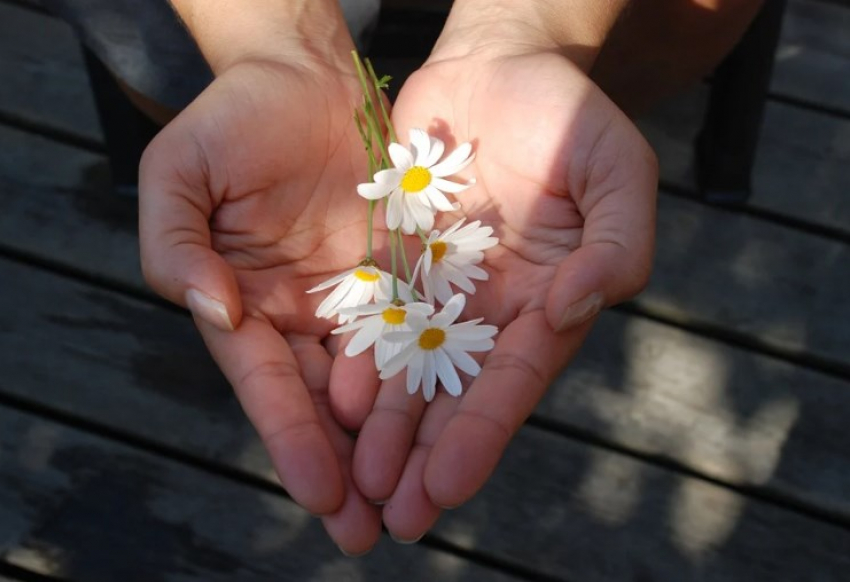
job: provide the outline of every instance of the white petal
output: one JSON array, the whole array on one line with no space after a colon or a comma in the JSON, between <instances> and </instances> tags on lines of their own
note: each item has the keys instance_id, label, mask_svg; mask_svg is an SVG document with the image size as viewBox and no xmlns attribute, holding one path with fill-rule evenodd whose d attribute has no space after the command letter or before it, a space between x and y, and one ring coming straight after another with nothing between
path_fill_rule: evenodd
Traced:
<instances>
[{"instance_id":1,"label":"white petal","mask_svg":"<svg viewBox=\"0 0 850 582\"><path fill-rule=\"evenodd\" d=\"M438 349L433 351L435 359L437 374L443 386L450 395L455 396L460 396L462 388L461 382L452 362L442 349Z\"/></svg>"},{"instance_id":2,"label":"white petal","mask_svg":"<svg viewBox=\"0 0 850 582\"><path fill-rule=\"evenodd\" d=\"M451 359L455 366L465 373L471 376L477 376L481 369L480 365L470 356L464 351L452 349L445 349L448 356Z\"/></svg>"},{"instance_id":3,"label":"white petal","mask_svg":"<svg viewBox=\"0 0 850 582\"><path fill-rule=\"evenodd\" d=\"M467 325L472 322L464 322L462 323L453 325L446 330L447 339L460 340L460 341L475 340L490 338L498 333L498 327L491 325Z\"/></svg>"},{"instance_id":4,"label":"white petal","mask_svg":"<svg viewBox=\"0 0 850 582\"><path fill-rule=\"evenodd\" d=\"M376 369L380 370L383 369L387 362L393 357L400 353L406 346L402 343L396 343L384 341L383 337L379 337L375 344L375 351L374 349Z\"/></svg>"},{"instance_id":5,"label":"white petal","mask_svg":"<svg viewBox=\"0 0 850 582\"><path fill-rule=\"evenodd\" d=\"M466 217L462 217L445 231L442 234L441 239L445 241L450 239L455 232L465 223ZM471 226L475 224L480 224L480 221L476 221L467 226Z\"/></svg>"},{"instance_id":6,"label":"white petal","mask_svg":"<svg viewBox=\"0 0 850 582\"><path fill-rule=\"evenodd\" d=\"M447 280L466 293L471 295L475 294L476 288L474 284L463 272L455 270L446 276ZM447 265L443 266L447 268Z\"/></svg>"},{"instance_id":7,"label":"white petal","mask_svg":"<svg viewBox=\"0 0 850 582\"><path fill-rule=\"evenodd\" d=\"M378 200L388 195L392 190L394 186L391 184L369 183L365 183L357 185L357 193L362 197L369 200Z\"/></svg>"},{"instance_id":8,"label":"white petal","mask_svg":"<svg viewBox=\"0 0 850 582\"><path fill-rule=\"evenodd\" d=\"M413 312L427 316L432 315L434 311L434 307L426 303L420 302L411 302L402 307L409 314Z\"/></svg>"},{"instance_id":9,"label":"white petal","mask_svg":"<svg viewBox=\"0 0 850 582\"><path fill-rule=\"evenodd\" d=\"M433 177L430 185L433 186L441 191L454 194L462 192L476 183L473 179L464 184L454 182L437 177Z\"/></svg>"},{"instance_id":10,"label":"white petal","mask_svg":"<svg viewBox=\"0 0 850 582\"><path fill-rule=\"evenodd\" d=\"M380 315L374 316L368 319L366 324L352 337L345 349L345 355L349 357L355 356L363 352L375 343L379 337L385 325Z\"/></svg>"},{"instance_id":11,"label":"white petal","mask_svg":"<svg viewBox=\"0 0 850 582\"><path fill-rule=\"evenodd\" d=\"M407 195L410 200L407 206L417 226L424 231L428 231L432 229L434 222L434 212L421 202L419 193L416 195ZM414 228L407 234L411 234L416 230Z\"/></svg>"},{"instance_id":12,"label":"white petal","mask_svg":"<svg viewBox=\"0 0 850 582\"><path fill-rule=\"evenodd\" d=\"M468 142L460 145L442 161L431 168L430 169L431 174L436 177L444 177L455 174L469 165L474 159L474 154L472 154L472 145Z\"/></svg>"},{"instance_id":13,"label":"white petal","mask_svg":"<svg viewBox=\"0 0 850 582\"><path fill-rule=\"evenodd\" d=\"M462 271L467 277L478 280L485 281L489 280L489 274L484 270L472 264L468 264L463 267Z\"/></svg>"},{"instance_id":14,"label":"white petal","mask_svg":"<svg viewBox=\"0 0 850 582\"><path fill-rule=\"evenodd\" d=\"M445 145L443 141L435 137L430 137L430 152L428 158L425 163L425 166L429 168L436 164L444 152Z\"/></svg>"},{"instance_id":15,"label":"white petal","mask_svg":"<svg viewBox=\"0 0 850 582\"><path fill-rule=\"evenodd\" d=\"M393 343L402 342L400 343L413 342L418 339L420 332L416 331L388 331L382 336L385 341Z\"/></svg>"},{"instance_id":16,"label":"white petal","mask_svg":"<svg viewBox=\"0 0 850 582\"><path fill-rule=\"evenodd\" d=\"M382 170L376 173L373 178L375 183L384 184L392 184L394 188L399 185L404 174L404 172L394 168Z\"/></svg>"},{"instance_id":17,"label":"white petal","mask_svg":"<svg viewBox=\"0 0 850 582\"><path fill-rule=\"evenodd\" d=\"M409 130L410 139L410 143L415 153L415 159L412 165L419 166L426 166L426 161L430 156L431 140L428 134L421 129L415 128Z\"/></svg>"},{"instance_id":18,"label":"white petal","mask_svg":"<svg viewBox=\"0 0 850 582\"><path fill-rule=\"evenodd\" d=\"M399 190L395 190L389 197L386 214L386 225L388 229L393 230L397 229L401 224L403 219L404 213L403 211L404 193Z\"/></svg>"},{"instance_id":19,"label":"white petal","mask_svg":"<svg viewBox=\"0 0 850 582\"><path fill-rule=\"evenodd\" d=\"M409 311L406 318L406 323L414 332L420 332L429 327L429 321L425 314L414 311Z\"/></svg>"},{"instance_id":20,"label":"white petal","mask_svg":"<svg viewBox=\"0 0 850 582\"><path fill-rule=\"evenodd\" d=\"M379 375L380 379L385 380L394 376L404 369L414 354L421 351L416 343L412 343L407 346L399 353L386 362Z\"/></svg>"},{"instance_id":21,"label":"white petal","mask_svg":"<svg viewBox=\"0 0 850 582\"><path fill-rule=\"evenodd\" d=\"M434 287L434 293L437 299L440 303L445 305L452 297L454 293L449 283L443 274L442 269L439 272L433 271L431 281ZM454 322L454 318L447 318L448 323Z\"/></svg>"},{"instance_id":22,"label":"white petal","mask_svg":"<svg viewBox=\"0 0 850 582\"><path fill-rule=\"evenodd\" d=\"M460 205L456 203L453 203L439 190L430 185L425 188L424 193L428 200L431 206L437 210L444 212L451 212L459 209Z\"/></svg>"},{"instance_id":23,"label":"white petal","mask_svg":"<svg viewBox=\"0 0 850 582\"><path fill-rule=\"evenodd\" d=\"M429 402L434 398L436 391L436 381L437 377L433 351L430 351L423 353L423 375L422 379L423 393L426 401Z\"/></svg>"},{"instance_id":24,"label":"white petal","mask_svg":"<svg viewBox=\"0 0 850 582\"><path fill-rule=\"evenodd\" d=\"M468 352L483 352L491 350L495 346L495 342L490 338L478 340L459 340L452 338L446 340L441 347L447 350L452 350Z\"/></svg>"},{"instance_id":25,"label":"white petal","mask_svg":"<svg viewBox=\"0 0 850 582\"><path fill-rule=\"evenodd\" d=\"M421 260L423 264L423 272L425 276L429 275L432 267L433 261L433 251L429 245L427 245L424 254L422 255Z\"/></svg>"},{"instance_id":26,"label":"white petal","mask_svg":"<svg viewBox=\"0 0 850 582\"><path fill-rule=\"evenodd\" d=\"M340 304L355 285L357 281L354 277L347 277L321 302L316 312L316 316L329 318L336 314L336 310Z\"/></svg>"},{"instance_id":27,"label":"white petal","mask_svg":"<svg viewBox=\"0 0 850 582\"><path fill-rule=\"evenodd\" d=\"M452 322L457 319L457 318L465 307L466 299L463 294L456 294L447 301L441 313L449 314Z\"/></svg>"},{"instance_id":28,"label":"white petal","mask_svg":"<svg viewBox=\"0 0 850 582\"><path fill-rule=\"evenodd\" d=\"M395 167L400 170L405 171L411 168L414 160L412 155L408 149L397 143L390 143L388 147L388 151L392 162Z\"/></svg>"},{"instance_id":29,"label":"white petal","mask_svg":"<svg viewBox=\"0 0 850 582\"><path fill-rule=\"evenodd\" d=\"M417 391L422 380L424 364L424 358L422 352L418 351L409 359L406 383L406 387L408 394L413 394Z\"/></svg>"},{"instance_id":30,"label":"white petal","mask_svg":"<svg viewBox=\"0 0 850 582\"><path fill-rule=\"evenodd\" d=\"M346 315L354 315L361 316L374 315L382 312L391 305L389 301L380 301L376 303L341 309L340 312Z\"/></svg>"},{"instance_id":31,"label":"white petal","mask_svg":"<svg viewBox=\"0 0 850 582\"><path fill-rule=\"evenodd\" d=\"M349 324L338 327L332 330L330 334L338 335L352 331L359 330L365 325L369 318L365 318L359 319ZM353 315L350 313L343 313L343 315Z\"/></svg>"},{"instance_id":32,"label":"white petal","mask_svg":"<svg viewBox=\"0 0 850 582\"><path fill-rule=\"evenodd\" d=\"M315 286L307 291L307 293L312 293L320 291L336 285L355 271L357 267L344 271L344 272L334 276L327 280Z\"/></svg>"},{"instance_id":33,"label":"white petal","mask_svg":"<svg viewBox=\"0 0 850 582\"><path fill-rule=\"evenodd\" d=\"M412 274L412 280L415 282L419 274L420 269L423 267L423 263L425 259L427 252L426 248L426 252L420 255L419 259L418 259Z\"/></svg>"}]
</instances>

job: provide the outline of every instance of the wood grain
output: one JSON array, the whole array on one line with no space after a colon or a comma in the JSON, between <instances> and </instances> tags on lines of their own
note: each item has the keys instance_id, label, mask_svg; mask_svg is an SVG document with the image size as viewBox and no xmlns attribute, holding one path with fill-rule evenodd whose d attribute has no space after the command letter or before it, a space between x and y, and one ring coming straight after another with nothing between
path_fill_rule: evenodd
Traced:
<instances>
[{"instance_id":1,"label":"wood grain","mask_svg":"<svg viewBox=\"0 0 850 582\"><path fill-rule=\"evenodd\" d=\"M37 573L87 582L144 581L240 581L437 580L510 582L513 578L446 553L419 546L400 547L385 538L369 556L355 560L344 557L327 539L319 522L285 498L87 434L0 407L0 553L5 561Z\"/></svg>"},{"instance_id":2,"label":"wood grain","mask_svg":"<svg viewBox=\"0 0 850 582\"><path fill-rule=\"evenodd\" d=\"M613 313L605 315L577 361L553 387L536 415L652 455L666 457L735 484L753 486L805 503L842 520L850 516L848 457L850 447L841 412L825 416L822 410L843 411L850 396L849 385L626 316ZM139 438L274 481L265 453L226 384L209 359L188 318L23 265L0 261L2 279L17 281L15 291L0 292L7 309L0 313L0 351L3 368L12 371L0 385L3 393L32 401ZM817 522L690 478L550 433L525 428L486 490L468 508L447 518L439 536L457 545L471 543L486 553L516 555L519 564L550 560L552 573L562 567L550 545L541 546L542 557L528 550L512 554L495 540L482 544L493 526L507 544L523 548L536 516L560 516L556 524L567 540L585 530L605 537L622 528L621 546L599 545L623 558L631 537L654 540L669 561L686 545L701 555L709 543L723 546L716 559L723 563L722 553L754 552L736 547L756 535L748 533L725 546L726 536L747 526L751 515L756 523L791 520L795 532ZM716 522L699 513L703 493L726 511ZM663 515L685 512L679 529L671 533ZM770 544L785 544L784 530L778 527ZM778 567L765 551L759 557L770 571ZM835 558L821 558L829 572ZM512 539L519 527L521 539Z\"/></svg>"}]
</instances>

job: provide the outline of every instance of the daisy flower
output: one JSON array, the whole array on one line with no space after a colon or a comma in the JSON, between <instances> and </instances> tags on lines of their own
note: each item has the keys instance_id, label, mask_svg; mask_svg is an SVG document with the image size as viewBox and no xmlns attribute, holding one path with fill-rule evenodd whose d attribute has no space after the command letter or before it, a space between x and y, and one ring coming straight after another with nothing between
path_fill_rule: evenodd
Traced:
<instances>
[{"instance_id":1,"label":"daisy flower","mask_svg":"<svg viewBox=\"0 0 850 582\"><path fill-rule=\"evenodd\" d=\"M484 257L483 251L498 244L498 239L491 236L494 230L490 227L482 227L480 221L475 221L464 226L465 218L457 222L441 234L436 230L431 232L424 246L424 251L420 257L414 270L413 279L420 273L426 301L433 304L435 298L444 305L453 295L452 284L469 294L475 294L475 286L472 280L486 281L489 277L487 272L475 265L482 262Z\"/></svg>"},{"instance_id":2,"label":"daisy flower","mask_svg":"<svg viewBox=\"0 0 850 582\"><path fill-rule=\"evenodd\" d=\"M468 352L490 351L495 344L491 338L499 331L493 325L479 325L482 319L477 319L456 324L454 322L465 306L465 295L457 294L447 302L441 312L430 318L415 312L408 312L406 321L411 331L393 332L387 333L384 337L387 341L404 343L401 351L386 362L380 373L381 380L391 378L407 367L406 387L409 394L415 393L421 384L425 400L429 402L434 398L438 378L448 393L458 397L462 389L461 382L455 367L472 376L477 376L481 368Z\"/></svg>"},{"instance_id":3,"label":"daisy flower","mask_svg":"<svg viewBox=\"0 0 850 582\"><path fill-rule=\"evenodd\" d=\"M406 321L408 313L416 313L426 317L434 313L433 306L419 302L401 302L379 301L373 304L343 309L341 313L347 315L353 315L360 318L353 322L335 329L331 333L338 334L357 330L344 350L345 354L350 357L358 355L373 345L376 366L379 371L387 361L401 351L403 344L399 342L388 342L382 337L385 333L411 330Z\"/></svg>"},{"instance_id":4,"label":"daisy flower","mask_svg":"<svg viewBox=\"0 0 850 582\"><path fill-rule=\"evenodd\" d=\"M356 267L348 270L331 278L308 290L307 293L313 293L337 286L321 303L316 310L316 317L331 318L339 314L339 324L345 324L354 320L357 316L341 314L340 310L370 303L373 299L382 300L388 300L392 295L392 276L373 265L361 264Z\"/></svg>"},{"instance_id":5,"label":"daisy flower","mask_svg":"<svg viewBox=\"0 0 850 582\"><path fill-rule=\"evenodd\" d=\"M428 232L433 226L435 212L457 210L459 205L448 200L444 193L457 194L474 184L474 180L463 184L444 179L466 168L474 159L471 143L463 143L438 163L444 151L445 145L441 140L430 136L422 129L410 129L410 150L397 143L390 143L388 150L394 168L379 171L374 176L374 182L357 185L357 191L363 197L370 200L378 200L388 196L386 219L387 228L392 230L400 227L405 234L413 234L417 227Z\"/></svg>"}]
</instances>

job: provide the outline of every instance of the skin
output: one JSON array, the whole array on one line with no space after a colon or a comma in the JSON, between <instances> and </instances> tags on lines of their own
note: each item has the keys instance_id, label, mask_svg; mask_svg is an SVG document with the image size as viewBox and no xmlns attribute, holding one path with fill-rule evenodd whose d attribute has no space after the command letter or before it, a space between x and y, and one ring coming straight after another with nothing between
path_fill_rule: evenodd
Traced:
<instances>
[{"instance_id":1,"label":"skin","mask_svg":"<svg viewBox=\"0 0 850 582\"><path fill-rule=\"evenodd\" d=\"M216 82L163 130L146 151L140 170L140 233L143 270L151 287L171 301L191 308L199 330L265 444L282 483L294 500L322 519L330 536L347 555L367 552L378 539L382 522L397 540L413 541L425 533L444 509L469 500L488 479L508 443L541 398L553 377L574 357L600 309L634 295L647 283L652 253L657 166L654 154L623 112L587 77L625 2L510 2L458 0L430 59L403 87L392 116L401 137L412 127L423 127L453 145L471 139L478 158L461 176L477 178L477 186L459 195L463 213L493 226L502 245L487 252L484 267L491 276L468 301L467 317L482 316L501 330L480 374L457 400L441 392L431 404L405 394L403 374L380 383L369 352L352 359L341 354L345 340L329 334L335 323L312 316L325 293L307 295L305 290L362 260L366 237L365 202L354 193L355 185L368 179L365 155L350 116L361 98L348 51L353 47L335 1L262 0L248 12L229 0L175 0L175 6L217 74ZM375 234L376 256L388 270L385 233ZM203 293L206 305L187 299L192 291ZM576 29L552 27L552 22L581 23ZM418 241L411 241L409 256L415 258ZM444 227L457 217L443 216Z\"/></svg>"}]
</instances>

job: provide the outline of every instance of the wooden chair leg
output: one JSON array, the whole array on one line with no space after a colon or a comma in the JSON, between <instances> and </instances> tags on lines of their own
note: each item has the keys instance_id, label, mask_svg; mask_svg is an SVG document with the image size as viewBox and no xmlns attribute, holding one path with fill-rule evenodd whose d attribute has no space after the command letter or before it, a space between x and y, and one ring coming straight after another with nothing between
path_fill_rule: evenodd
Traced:
<instances>
[{"instance_id":1,"label":"wooden chair leg","mask_svg":"<svg viewBox=\"0 0 850 582\"><path fill-rule=\"evenodd\" d=\"M702 130L697 140L697 179L701 194L705 200L713 203L738 204L746 202L751 191L751 175L756 153L762 121L786 0L765 0L764 6L741 41L718 68L713 79L709 102Z\"/></svg>"},{"instance_id":2,"label":"wooden chair leg","mask_svg":"<svg viewBox=\"0 0 850 582\"><path fill-rule=\"evenodd\" d=\"M135 108L124 93L111 73L90 49L84 48L85 61L91 84L109 158L114 192L124 195L138 195L138 168L142 153L159 129L156 124Z\"/></svg>"}]
</instances>

